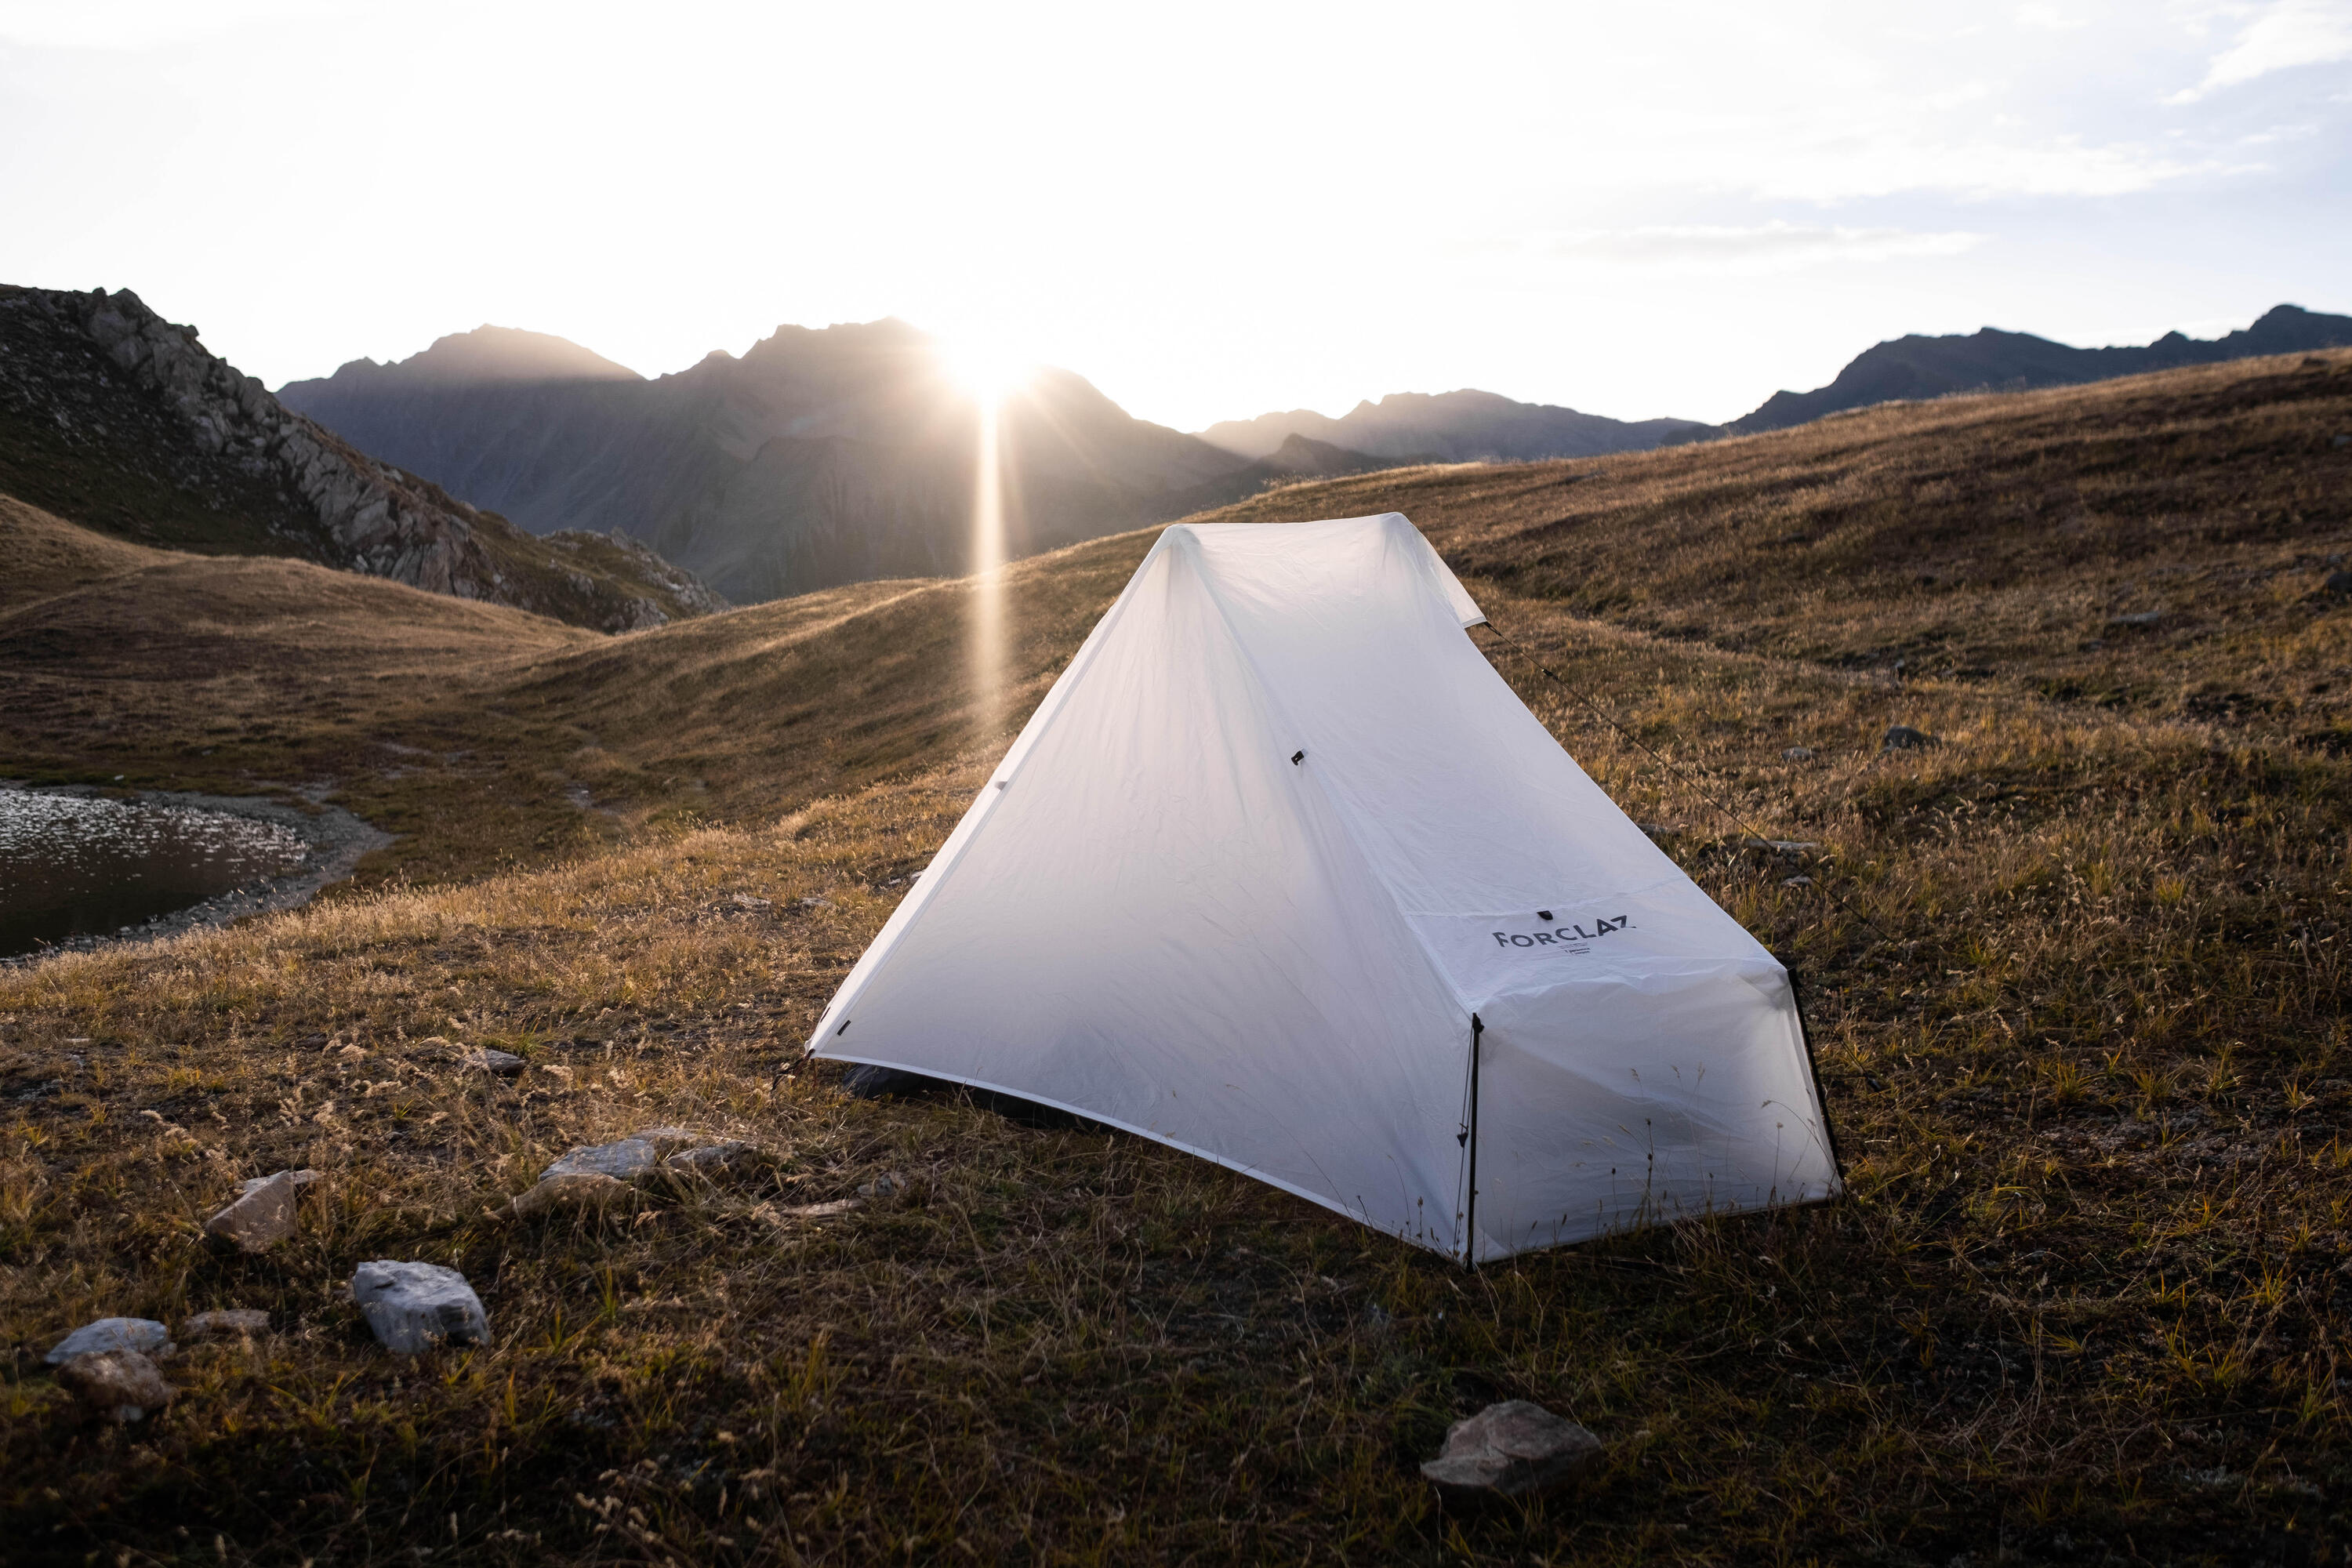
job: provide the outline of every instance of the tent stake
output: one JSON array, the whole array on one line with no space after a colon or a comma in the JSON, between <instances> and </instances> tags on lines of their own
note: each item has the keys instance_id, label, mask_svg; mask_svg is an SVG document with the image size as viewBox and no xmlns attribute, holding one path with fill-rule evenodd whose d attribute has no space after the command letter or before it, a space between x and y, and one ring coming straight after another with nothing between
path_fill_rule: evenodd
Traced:
<instances>
[{"instance_id":1,"label":"tent stake","mask_svg":"<svg viewBox=\"0 0 2352 1568\"><path fill-rule=\"evenodd\" d=\"M1485 1026L1475 1011L1472 1016L1472 1036L1470 1056L1470 1097L1468 1125L1468 1192L1465 1218L1465 1258L1466 1267L1475 1271L1477 1265L1475 1255L1475 1202L1477 1194L1477 1137L1478 1130L1480 1042Z\"/></svg>"}]
</instances>

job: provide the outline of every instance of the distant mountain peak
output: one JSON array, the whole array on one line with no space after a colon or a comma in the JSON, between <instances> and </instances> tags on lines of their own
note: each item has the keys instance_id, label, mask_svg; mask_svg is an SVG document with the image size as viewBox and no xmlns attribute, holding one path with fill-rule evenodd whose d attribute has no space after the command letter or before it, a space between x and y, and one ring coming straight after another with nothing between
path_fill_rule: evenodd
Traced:
<instances>
[{"instance_id":1,"label":"distant mountain peak","mask_svg":"<svg viewBox=\"0 0 2352 1568\"><path fill-rule=\"evenodd\" d=\"M543 383L644 380L636 372L560 336L486 323L469 331L443 336L419 353L385 364L365 358L346 363L326 380L348 386L355 383L438 387L490 383Z\"/></svg>"}]
</instances>

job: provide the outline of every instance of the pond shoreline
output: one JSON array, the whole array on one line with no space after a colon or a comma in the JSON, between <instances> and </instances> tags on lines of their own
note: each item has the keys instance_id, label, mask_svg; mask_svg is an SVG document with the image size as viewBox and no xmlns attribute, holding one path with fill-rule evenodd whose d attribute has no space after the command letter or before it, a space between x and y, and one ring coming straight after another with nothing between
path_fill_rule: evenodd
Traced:
<instances>
[{"instance_id":1,"label":"pond shoreline","mask_svg":"<svg viewBox=\"0 0 2352 1568\"><path fill-rule=\"evenodd\" d=\"M307 849L299 865L287 873L228 891L112 932L74 935L26 953L0 956L0 967L35 963L55 955L156 941L202 928L223 925L249 916L299 907L325 888L348 879L364 855L394 843L395 837L342 808L316 802L307 810L273 798L142 790L129 795L140 805L194 809L270 823L288 829L304 841ZM0 787L26 794L80 798L123 798L122 793L97 785L31 785L0 778Z\"/></svg>"}]
</instances>

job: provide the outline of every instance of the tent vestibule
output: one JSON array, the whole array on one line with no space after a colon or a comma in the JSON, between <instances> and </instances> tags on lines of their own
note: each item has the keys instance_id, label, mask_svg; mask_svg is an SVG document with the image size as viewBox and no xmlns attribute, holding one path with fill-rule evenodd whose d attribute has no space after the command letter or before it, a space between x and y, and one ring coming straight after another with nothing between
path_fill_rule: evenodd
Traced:
<instances>
[{"instance_id":1,"label":"tent vestibule","mask_svg":"<svg viewBox=\"0 0 2352 1568\"><path fill-rule=\"evenodd\" d=\"M1465 633L1484 616L1404 516L1307 523L1171 526L1061 676L946 843L832 999L810 1044L822 1057L908 1069L1055 1106L1189 1150L1433 1249L1473 1262L1675 1217L1822 1200L1839 1184L1787 972L1612 804L1517 699ZM1470 1145L1473 1014L1478 1018L1475 1226Z\"/></svg>"}]
</instances>

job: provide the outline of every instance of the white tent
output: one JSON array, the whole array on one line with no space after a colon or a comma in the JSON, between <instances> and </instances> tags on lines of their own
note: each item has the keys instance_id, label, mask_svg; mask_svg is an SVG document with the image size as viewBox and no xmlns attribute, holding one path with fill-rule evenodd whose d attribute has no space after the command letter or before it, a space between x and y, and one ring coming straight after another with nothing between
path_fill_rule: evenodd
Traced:
<instances>
[{"instance_id":1,"label":"white tent","mask_svg":"<svg viewBox=\"0 0 2352 1568\"><path fill-rule=\"evenodd\" d=\"M1412 1241L1473 1262L1678 1216L1822 1200L1839 1185L1787 973L1609 800L1516 697L1465 633L1484 616L1407 518L1393 514L1306 524L1170 526L1056 682L955 830L829 1004L810 1045L821 1056L952 1079L1069 1110L1192 1152Z\"/></svg>"}]
</instances>

